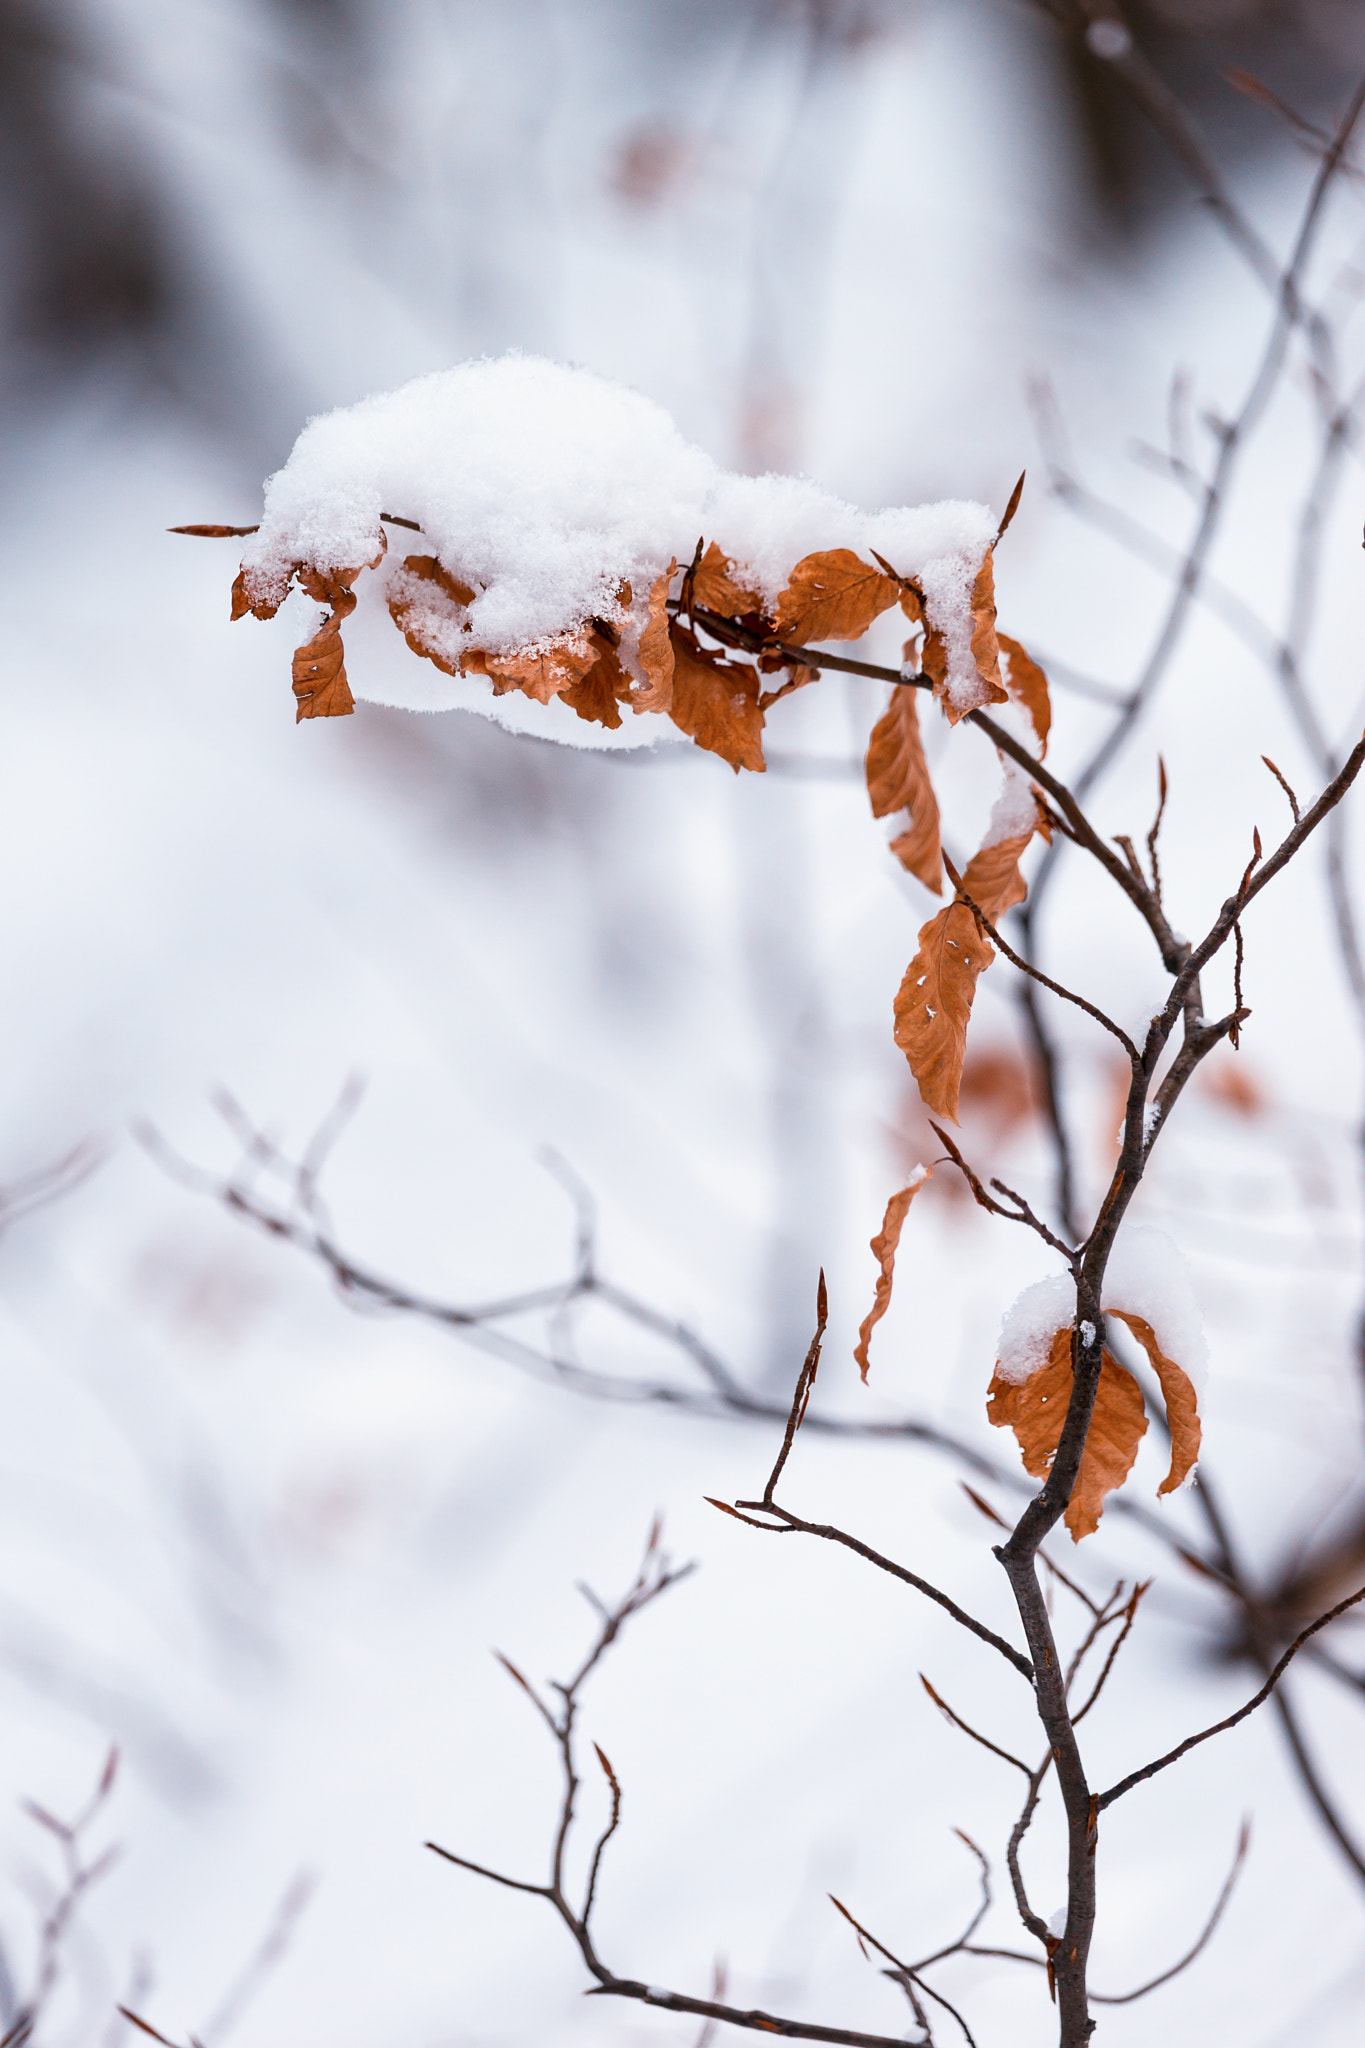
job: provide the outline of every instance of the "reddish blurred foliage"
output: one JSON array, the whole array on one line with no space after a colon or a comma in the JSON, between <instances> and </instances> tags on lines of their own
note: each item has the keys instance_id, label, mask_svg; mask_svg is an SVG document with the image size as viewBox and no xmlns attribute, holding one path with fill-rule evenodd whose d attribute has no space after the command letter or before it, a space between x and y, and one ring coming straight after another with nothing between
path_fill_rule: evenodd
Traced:
<instances>
[{"instance_id":1,"label":"reddish blurred foliage","mask_svg":"<svg viewBox=\"0 0 1365 2048\"><path fill-rule=\"evenodd\" d=\"M680 188L696 165L697 152L694 142L665 125L644 124L629 132L622 141L610 177L611 190L626 203L642 209L660 205Z\"/></svg>"},{"instance_id":2,"label":"reddish blurred foliage","mask_svg":"<svg viewBox=\"0 0 1365 2048\"><path fill-rule=\"evenodd\" d=\"M1210 1061L1198 1077L1202 1092L1236 1114L1249 1118L1259 1115L1268 1107L1264 1088L1242 1059L1235 1055Z\"/></svg>"}]
</instances>

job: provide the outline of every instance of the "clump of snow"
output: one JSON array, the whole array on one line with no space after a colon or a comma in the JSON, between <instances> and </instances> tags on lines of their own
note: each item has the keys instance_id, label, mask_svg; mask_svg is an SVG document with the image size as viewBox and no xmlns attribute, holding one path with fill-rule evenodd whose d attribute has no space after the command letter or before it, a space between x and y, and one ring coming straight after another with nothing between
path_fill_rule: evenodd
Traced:
<instances>
[{"instance_id":1,"label":"clump of snow","mask_svg":"<svg viewBox=\"0 0 1365 2048\"><path fill-rule=\"evenodd\" d=\"M1052 1340L1058 1330L1069 1327L1075 1320L1076 1290L1070 1275L1059 1272L1024 1289L1006 1314L999 1339L996 1370L1001 1380L1020 1385L1046 1364Z\"/></svg>"},{"instance_id":2,"label":"clump of snow","mask_svg":"<svg viewBox=\"0 0 1365 2048\"><path fill-rule=\"evenodd\" d=\"M1000 758L1003 775L1001 788L994 802L982 844L982 851L1011 838L1031 835L1038 825L1038 807L1032 793L1031 777L1015 761L1002 753ZM1032 752L1036 750L1037 738L1031 719L1019 705L1012 703L992 706L992 717Z\"/></svg>"},{"instance_id":3,"label":"clump of snow","mask_svg":"<svg viewBox=\"0 0 1365 2048\"><path fill-rule=\"evenodd\" d=\"M1188 1262L1174 1241L1158 1228L1132 1225L1121 1231L1109 1260L1103 1293L1105 1310L1125 1310L1150 1323L1162 1353L1181 1367L1198 1394L1202 1392L1208 1365L1207 1340Z\"/></svg>"},{"instance_id":4,"label":"clump of snow","mask_svg":"<svg viewBox=\"0 0 1365 2048\"><path fill-rule=\"evenodd\" d=\"M967 709L982 692L970 651L972 585L996 524L986 507L965 501L864 513L804 478L731 474L683 438L665 411L644 397L590 372L521 354L465 363L312 420L266 488L261 528L246 544L242 562L254 590L282 599L293 562L338 571L372 559L382 511L418 523L420 534L392 533L389 560L375 575L385 591L407 552L435 553L446 570L473 590L466 643L493 654L534 647L576 630L593 615L622 620L621 585L630 585L635 613L671 562L690 562L699 536L718 543L771 606L803 555L844 546L870 560L873 549L923 588L928 616L948 642L948 692Z\"/></svg>"},{"instance_id":5,"label":"clump of snow","mask_svg":"<svg viewBox=\"0 0 1365 2048\"><path fill-rule=\"evenodd\" d=\"M1105 1312L1127 1311L1150 1324L1162 1353L1181 1367L1199 1396L1205 1381L1208 1358L1207 1342L1188 1264L1176 1244L1163 1232L1149 1226L1130 1225L1121 1231L1108 1260L1101 1302ZM1002 1381L1020 1385L1046 1364L1053 1335L1075 1323L1076 1286L1068 1274L1058 1273L1032 1284L1021 1293L1006 1314L1000 1334L996 1371Z\"/></svg>"}]
</instances>

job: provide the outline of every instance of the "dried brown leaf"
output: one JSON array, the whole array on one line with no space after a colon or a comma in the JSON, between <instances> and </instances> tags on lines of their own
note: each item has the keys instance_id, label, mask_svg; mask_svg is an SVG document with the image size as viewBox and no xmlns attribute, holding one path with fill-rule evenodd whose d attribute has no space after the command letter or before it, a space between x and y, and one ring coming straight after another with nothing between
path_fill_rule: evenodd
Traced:
<instances>
[{"instance_id":1,"label":"dried brown leaf","mask_svg":"<svg viewBox=\"0 0 1365 2048\"><path fill-rule=\"evenodd\" d=\"M1160 1381L1170 1430L1172 1451L1170 1468L1157 1493L1163 1495L1179 1488L1199 1457L1202 1433L1194 1387L1184 1370L1162 1352L1152 1326L1139 1315L1106 1305L1106 1311L1123 1321L1142 1345Z\"/></svg>"},{"instance_id":2,"label":"dried brown leaf","mask_svg":"<svg viewBox=\"0 0 1365 2048\"><path fill-rule=\"evenodd\" d=\"M1044 671L1028 654L1018 641L1009 636L997 634L999 650L1006 658L1002 665L1005 685L1010 698L1022 705L1029 715L1038 740L1039 758L1045 757L1051 722L1051 709L1048 682Z\"/></svg>"},{"instance_id":3,"label":"dried brown leaf","mask_svg":"<svg viewBox=\"0 0 1365 2048\"><path fill-rule=\"evenodd\" d=\"M292 686L297 701L296 722L317 717L348 715L354 711L354 701L346 676L339 613L331 613L312 638L294 652L292 668Z\"/></svg>"},{"instance_id":4,"label":"dried brown leaf","mask_svg":"<svg viewBox=\"0 0 1365 2048\"><path fill-rule=\"evenodd\" d=\"M599 654L586 633L567 635L534 649L495 654L476 648L462 658L462 670L489 676L496 696L517 690L542 705L571 688L595 666Z\"/></svg>"},{"instance_id":5,"label":"dried brown leaf","mask_svg":"<svg viewBox=\"0 0 1365 2048\"><path fill-rule=\"evenodd\" d=\"M777 689L761 692L758 700L760 710L765 713L771 706L804 687L819 677L820 669L792 662L786 679ZM771 672L765 664L761 664L765 672Z\"/></svg>"},{"instance_id":6,"label":"dried brown leaf","mask_svg":"<svg viewBox=\"0 0 1365 2048\"><path fill-rule=\"evenodd\" d=\"M872 1308L861 1324L854 1355L863 1383L867 1381L869 1369L869 1344L872 1330L885 1314L891 1299L896 1254L906 1214L915 1196L931 1177L932 1168L921 1167L906 1187L894 1194L888 1201L881 1229L871 1241L870 1248L880 1267Z\"/></svg>"},{"instance_id":7,"label":"dried brown leaf","mask_svg":"<svg viewBox=\"0 0 1365 2048\"><path fill-rule=\"evenodd\" d=\"M401 566L408 576L427 588L415 593L410 582L396 579L390 589L387 603L390 615L413 652L427 659L446 674L461 674L461 662L432 638L432 628L438 621L457 628L464 626L463 612L474 600L474 591L446 570L436 557L428 555L409 555Z\"/></svg>"},{"instance_id":8,"label":"dried brown leaf","mask_svg":"<svg viewBox=\"0 0 1365 2048\"><path fill-rule=\"evenodd\" d=\"M591 636L598 651L596 662L581 679L561 693L562 702L586 721L598 723L609 729L618 729L622 722L617 700L629 693L630 682L622 668L615 647L598 632Z\"/></svg>"},{"instance_id":9,"label":"dried brown leaf","mask_svg":"<svg viewBox=\"0 0 1365 2048\"><path fill-rule=\"evenodd\" d=\"M674 559L667 571L656 580L650 592L647 624L641 634L638 659L645 678L645 687L632 694L632 708L638 712L668 713L672 703L675 658L667 606L669 587L678 565Z\"/></svg>"},{"instance_id":10,"label":"dried brown leaf","mask_svg":"<svg viewBox=\"0 0 1365 2048\"><path fill-rule=\"evenodd\" d=\"M258 525L246 526L234 526L218 524L201 524L177 525L165 530L170 533L198 537L222 538L227 537L244 537L259 530Z\"/></svg>"},{"instance_id":11,"label":"dried brown leaf","mask_svg":"<svg viewBox=\"0 0 1365 2048\"><path fill-rule=\"evenodd\" d=\"M763 613L764 607L761 595L736 580L732 573L734 564L713 541L707 547L691 577L691 597L695 604L728 618L739 618L750 613Z\"/></svg>"},{"instance_id":12,"label":"dried brown leaf","mask_svg":"<svg viewBox=\"0 0 1365 2048\"><path fill-rule=\"evenodd\" d=\"M1021 500L1027 472L1022 472L1013 489L997 531L996 542L1000 540L1011 525Z\"/></svg>"},{"instance_id":13,"label":"dried brown leaf","mask_svg":"<svg viewBox=\"0 0 1365 2048\"><path fill-rule=\"evenodd\" d=\"M1122 1484L1132 1467L1147 1421L1138 1382L1105 1350L1102 1356L1100 1380L1081 1464L1064 1519L1074 1542L1096 1530L1106 1496ZM1054 1460L1073 1386L1072 1328L1055 1332L1047 1363L1021 1384L1003 1380L996 1369L987 1396L988 1418L993 1425L1013 1428L1028 1472L1035 1478L1045 1479Z\"/></svg>"},{"instance_id":14,"label":"dried brown leaf","mask_svg":"<svg viewBox=\"0 0 1365 2048\"><path fill-rule=\"evenodd\" d=\"M1031 831L1009 837L979 850L972 858L962 878L962 893L973 901L993 925L1007 909L1024 900L1027 894L1027 886L1018 867L1020 858L1035 834Z\"/></svg>"},{"instance_id":15,"label":"dried brown leaf","mask_svg":"<svg viewBox=\"0 0 1365 2048\"><path fill-rule=\"evenodd\" d=\"M787 586L778 600L777 623L779 638L802 645L821 640L850 640L860 638L877 616L900 598L902 586L899 580L871 567L849 549L837 549L809 555L795 565Z\"/></svg>"},{"instance_id":16,"label":"dried brown leaf","mask_svg":"<svg viewBox=\"0 0 1365 2048\"><path fill-rule=\"evenodd\" d=\"M971 603L972 623L971 650L978 676L985 687L984 703L1006 702L1008 695L1001 677L993 579L993 551L988 549L974 583ZM933 624L927 624L921 659L922 668L932 679L935 693L950 724L956 724L966 712L949 697L947 647L942 633Z\"/></svg>"},{"instance_id":17,"label":"dried brown leaf","mask_svg":"<svg viewBox=\"0 0 1365 2048\"><path fill-rule=\"evenodd\" d=\"M994 950L979 932L970 908L957 899L921 928L917 953L907 970L895 1000L895 1042L906 1055L926 1108L956 1124L967 1027L978 977L994 958Z\"/></svg>"},{"instance_id":18,"label":"dried brown leaf","mask_svg":"<svg viewBox=\"0 0 1365 2048\"><path fill-rule=\"evenodd\" d=\"M942 891L939 808L928 772L919 720L916 689L900 686L893 688L889 704L871 732L866 758L867 785L874 817L886 817L904 808L910 812L911 828L891 841L891 848L904 867L936 894Z\"/></svg>"},{"instance_id":19,"label":"dried brown leaf","mask_svg":"<svg viewBox=\"0 0 1365 2048\"><path fill-rule=\"evenodd\" d=\"M715 752L737 769L765 770L761 740L764 716L758 705L759 673L747 664L729 662L703 651L689 632L674 621L670 629L673 659L671 716L675 725L705 750Z\"/></svg>"},{"instance_id":20,"label":"dried brown leaf","mask_svg":"<svg viewBox=\"0 0 1365 2048\"><path fill-rule=\"evenodd\" d=\"M971 603L973 625L971 647L978 674L991 692L987 701L1004 702L1007 698L1000 671L993 570L993 547L986 552L975 582Z\"/></svg>"}]
</instances>

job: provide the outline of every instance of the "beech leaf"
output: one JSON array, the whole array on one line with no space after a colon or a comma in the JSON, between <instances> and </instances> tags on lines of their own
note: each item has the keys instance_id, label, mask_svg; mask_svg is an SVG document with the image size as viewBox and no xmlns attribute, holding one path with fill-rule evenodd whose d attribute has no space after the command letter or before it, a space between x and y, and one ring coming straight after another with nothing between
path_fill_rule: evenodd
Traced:
<instances>
[{"instance_id":1,"label":"beech leaf","mask_svg":"<svg viewBox=\"0 0 1365 2048\"><path fill-rule=\"evenodd\" d=\"M594 667L599 656L586 634L566 635L534 649L489 655L486 650L472 650L462 659L462 669L490 676L495 696L516 690L542 705L572 687Z\"/></svg>"},{"instance_id":2,"label":"beech leaf","mask_svg":"<svg viewBox=\"0 0 1365 2048\"><path fill-rule=\"evenodd\" d=\"M671 716L674 723L703 749L717 753L734 767L760 772L765 770L761 741L764 716L758 705L759 673L748 664L729 662L704 652L689 632L674 621L670 627L673 661Z\"/></svg>"},{"instance_id":3,"label":"beech leaf","mask_svg":"<svg viewBox=\"0 0 1365 2048\"><path fill-rule=\"evenodd\" d=\"M1148 1425L1138 1382L1105 1349L1096 1399L1078 1474L1064 1519L1075 1543L1096 1530L1107 1495L1124 1483ZM1021 1383L1003 1380L997 1368L988 1391L988 1418L993 1425L1014 1429L1026 1469L1034 1478L1045 1479L1055 1456L1073 1387L1073 1329L1069 1326L1054 1333L1047 1362Z\"/></svg>"},{"instance_id":4,"label":"beech leaf","mask_svg":"<svg viewBox=\"0 0 1365 2048\"><path fill-rule=\"evenodd\" d=\"M871 732L866 758L867 785L874 817L884 817L906 808L910 812L911 828L891 841L891 848L903 866L937 895L942 891L939 808L928 772L919 720L916 689L900 686L893 688L889 704Z\"/></svg>"},{"instance_id":5,"label":"beech leaf","mask_svg":"<svg viewBox=\"0 0 1365 2048\"><path fill-rule=\"evenodd\" d=\"M967 1027L978 977L995 957L993 948L978 930L972 911L958 898L921 928L917 953L907 969L894 1003L894 1041L906 1055L926 1108L956 1124Z\"/></svg>"},{"instance_id":6,"label":"beech leaf","mask_svg":"<svg viewBox=\"0 0 1365 2048\"><path fill-rule=\"evenodd\" d=\"M998 634L998 647L1005 660L1002 665L1004 682L1009 696L1027 711L1037 736L1040 758L1045 757L1051 721L1051 708L1048 682L1044 671L1028 654L1018 641L1009 636Z\"/></svg>"},{"instance_id":7,"label":"beech leaf","mask_svg":"<svg viewBox=\"0 0 1365 2048\"><path fill-rule=\"evenodd\" d=\"M449 675L461 673L460 657L448 642L437 642L432 629L442 626L458 631L464 624L461 612L474 601L474 591L449 573L434 555L409 555L402 564L403 575L394 579L388 595L388 610L411 650Z\"/></svg>"},{"instance_id":8,"label":"beech leaf","mask_svg":"<svg viewBox=\"0 0 1365 2048\"><path fill-rule=\"evenodd\" d=\"M644 688L633 693L631 700L633 709L638 712L669 712L672 703L674 670L674 651L667 608L669 585L678 565L674 559L667 571L656 580L650 592L647 622L640 636L638 659L646 681Z\"/></svg>"},{"instance_id":9,"label":"beech leaf","mask_svg":"<svg viewBox=\"0 0 1365 2048\"><path fill-rule=\"evenodd\" d=\"M876 617L900 598L902 585L897 579L869 566L853 551L843 548L809 555L796 564L777 604L777 628L780 639L804 645L817 640L851 640L861 637Z\"/></svg>"},{"instance_id":10,"label":"beech leaf","mask_svg":"<svg viewBox=\"0 0 1365 2048\"><path fill-rule=\"evenodd\" d=\"M615 646L600 633L594 633L593 642L598 651L596 661L581 679L561 693L562 702L584 720L598 723L609 729L619 728L622 722L617 700L629 692L629 680L621 666Z\"/></svg>"},{"instance_id":11,"label":"beech leaf","mask_svg":"<svg viewBox=\"0 0 1365 2048\"><path fill-rule=\"evenodd\" d=\"M297 700L296 723L307 718L344 715L354 712L354 700L346 678L339 612L332 612L310 640L294 652L292 668L292 687Z\"/></svg>"},{"instance_id":12,"label":"beech leaf","mask_svg":"<svg viewBox=\"0 0 1365 2048\"><path fill-rule=\"evenodd\" d=\"M1151 1324L1136 1314L1106 1305L1106 1311L1123 1321L1142 1345L1160 1381L1170 1430L1172 1455L1169 1471L1158 1489L1159 1496L1173 1491L1183 1483L1197 1460L1201 1445L1202 1431L1194 1386L1183 1369L1163 1353Z\"/></svg>"},{"instance_id":13,"label":"beech leaf","mask_svg":"<svg viewBox=\"0 0 1365 2048\"><path fill-rule=\"evenodd\" d=\"M859 1336L854 1355L862 1381L866 1383L869 1371L869 1344L872 1330L885 1314L891 1299L895 1259L905 1218L915 1196L931 1177L932 1168L919 1166L906 1187L891 1196L887 1204L881 1229L871 1241L870 1248L880 1267L873 1305L860 1327Z\"/></svg>"},{"instance_id":14,"label":"beech leaf","mask_svg":"<svg viewBox=\"0 0 1365 2048\"><path fill-rule=\"evenodd\" d=\"M971 650L978 678L984 686L984 694L976 700L982 704L1007 702L1008 694L1001 678L993 576L993 551L988 548L974 583L971 602L972 625ZM927 625L920 665L932 679L936 695L950 724L956 724L972 706L956 703L948 691L948 664L946 643L941 632L931 624Z\"/></svg>"},{"instance_id":15,"label":"beech leaf","mask_svg":"<svg viewBox=\"0 0 1365 2048\"><path fill-rule=\"evenodd\" d=\"M1032 841L1034 830L1011 836L978 850L973 856L962 879L961 893L970 898L992 924L996 924L1007 909L1024 900L1027 894L1027 887L1019 868L1020 857Z\"/></svg>"},{"instance_id":16,"label":"beech leaf","mask_svg":"<svg viewBox=\"0 0 1365 2048\"><path fill-rule=\"evenodd\" d=\"M695 569L691 573L691 599L698 605L728 618L738 618L750 613L762 613L765 609L761 595L738 582L733 575L734 564L713 541L707 547Z\"/></svg>"}]
</instances>

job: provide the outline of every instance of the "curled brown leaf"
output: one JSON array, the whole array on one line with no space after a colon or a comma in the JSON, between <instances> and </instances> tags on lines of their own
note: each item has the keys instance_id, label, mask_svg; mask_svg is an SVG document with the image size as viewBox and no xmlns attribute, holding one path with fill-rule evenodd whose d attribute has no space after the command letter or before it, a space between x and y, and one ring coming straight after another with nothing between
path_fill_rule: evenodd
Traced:
<instances>
[{"instance_id":1,"label":"curled brown leaf","mask_svg":"<svg viewBox=\"0 0 1365 2048\"><path fill-rule=\"evenodd\" d=\"M854 1355L863 1383L867 1381L869 1369L869 1346L872 1330L885 1314L891 1300L895 1259L905 1218L914 1197L931 1176L932 1168L920 1166L906 1187L891 1196L887 1204L881 1228L871 1241L870 1248L880 1267L872 1307L861 1325Z\"/></svg>"},{"instance_id":2,"label":"curled brown leaf","mask_svg":"<svg viewBox=\"0 0 1365 2048\"><path fill-rule=\"evenodd\" d=\"M895 686L886 709L871 732L866 758L866 776L873 817L887 817L905 808L910 814L910 829L891 840L891 849L904 867L937 895L943 890L939 808L928 772L919 720L916 689Z\"/></svg>"},{"instance_id":3,"label":"curled brown leaf","mask_svg":"<svg viewBox=\"0 0 1365 2048\"><path fill-rule=\"evenodd\" d=\"M766 766L762 752L763 713L759 707L759 675L749 664L733 663L703 651L690 633L674 621L670 629L673 659L671 715L673 722L702 748L716 753L733 767L762 772Z\"/></svg>"},{"instance_id":4,"label":"curled brown leaf","mask_svg":"<svg viewBox=\"0 0 1365 2048\"><path fill-rule=\"evenodd\" d=\"M1064 1519L1074 1542L1096 1530L1107 1495L1122 1484L1132 1467L1147 1423L1140 1389L1134 1379L1106 1350L1102 1355L1101 1374L1082 1459ZM996 1368L987 1396L988 1420L996 1426L1013 1428L1027 1470L1034 1478L1045 1479L1055 1456L1073 1388L1073 1329L1069 1326L1054 1333L1047 1362L1021 1383L1004 1380Z\"/></svg>"}]
</instances>

